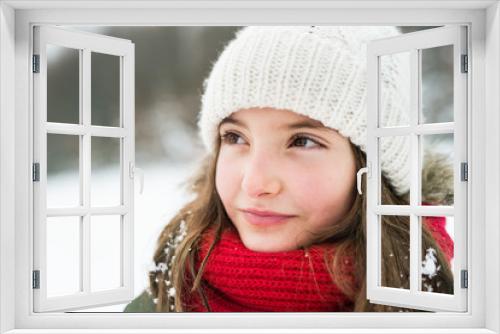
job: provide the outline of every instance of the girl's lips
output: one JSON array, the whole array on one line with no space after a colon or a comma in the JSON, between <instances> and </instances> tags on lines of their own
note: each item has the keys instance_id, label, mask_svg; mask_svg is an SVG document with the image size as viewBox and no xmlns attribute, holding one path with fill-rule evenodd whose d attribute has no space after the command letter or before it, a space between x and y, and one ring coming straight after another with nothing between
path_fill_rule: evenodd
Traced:
<instances>
[{"instance_id":1,"label":"girl's lips","mask_svg":"<svg viewBox=\"0 0 500 334\"><path fill-rule=\"evenodd\" d=\"M282 223L293 217L294 216L274 215L263 215L248 211L242 211L245 218L249 223L256 225L266 225L273 224Z\"/></svg>"}]
</instances>

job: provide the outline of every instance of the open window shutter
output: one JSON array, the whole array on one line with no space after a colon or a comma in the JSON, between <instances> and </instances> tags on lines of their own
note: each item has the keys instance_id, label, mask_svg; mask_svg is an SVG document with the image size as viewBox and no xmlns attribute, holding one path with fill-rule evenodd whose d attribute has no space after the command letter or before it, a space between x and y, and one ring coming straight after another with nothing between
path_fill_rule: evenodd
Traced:
<instances>
[{"instance_id":1,"label":"open window shutter","mask_svg":"<svg viewBox=\"0 0 500 334\"><path fill-rule=\"evenodd\" d=\"M34 142L33 178L34 184L34 246L33 281L34 311L65 311L127 302L133 298L133 230L134 112L134 44L128 40L46 26L36 26L34 30L33 66L34 100ZM72 172L58 175L59 170ZM105 175L99 172L106 169Z\"/></svg>"},{"instance_id":2,"label":"open window shutter","mask_svg":"<svg viewBox=\"0 0 500 334\"><path fill-rule=\"evenodd\" d=\"M373 303L431 311L467 311L467 305L467 256L467 81L468 63L465 26L445 26L372 41L367 47L368 85L368 119L367 164L369 168L367 187L367 298ZM453 223L454 256L451 262L451 270L453 274L453 293L437 293L426 287L423 281L429 274L425 254L422 244L422 223L429 217L433 219L446 217L447 224ZM381 200L381 173L379 152L382 142L403 135L410 151L410 192L409 205L384 205ZM427 140L431 136L439 136L452 139L449 148L453 169L453 201L451 205L436 205L425 203L422 193L423 185L422 170L424 145L436 150L438 146ZM405 217L409 234L409 286L387 287L382 281L383 262L382 239L383 235L382 216L395 215ZM383 67L389 57L400 57L409 64L408 81L408 124L391 124L383 118ZM452 89L448 106L453 109L444 120L426 120L424 113L446 107L434 105L426 105L429 94L437 90L444 95ZM424 65L436 50L445 50L446 61L449 65L448 84L434 75L436 71L423 71ZM432 248L428 254L432 260Z\"/></svg>"}]
</instances>

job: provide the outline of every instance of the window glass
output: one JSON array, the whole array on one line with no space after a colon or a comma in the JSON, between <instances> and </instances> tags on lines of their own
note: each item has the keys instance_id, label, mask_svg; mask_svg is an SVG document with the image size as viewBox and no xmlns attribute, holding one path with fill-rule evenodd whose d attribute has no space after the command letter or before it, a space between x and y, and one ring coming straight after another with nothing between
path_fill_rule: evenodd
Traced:
<instances>
[{"instance_id":1,"label":"window glass","mask_svg":"<svg viewBox=\"0 0 500 334\"><path fill-rule=\"evenodd\" d=\"M421 110L420 123L428 123L453 122L453 100L454 96L453 87L453 45L447 45L438 47L425 49L421 49L421 100L422 106Z\"/></svg>"},{"instance_id":2,"label":"window glass","mask_svg":"<svg viewBox=\"0 0 500 334\"><path fill-rule=\"evenodd\" d=\"M80 285L81 251L80 235L81 231L80 217L48 217L47 223L47 296L50 297L66 295L81 291Z\"/></svg>"},{"instance_id":3,"label":"window glass","mask_svg":"<svg viewBox=\"0 0 500 334\"><path fill-rule=\"evenodd\" d=\"M406 193L401 196L403 200L400 202L394 200L391 195L392 184L388 178L385 170L388 170L388 166L395 163L394 158L390 160L383 158L387 155L395 156L392 152L406 152L408 160L410 157L410 136L389 136L385 137L381 137L378 139L379 144L378 148L379 156L379 171L386 181L385 184L382 178L379 187L379 203L382 205L408 205L410 200L410 194ZM393 179L394 180L398 179L400 184L406 183L410 187L410 172L409 174L410 162L404 168L399 169L399 175L397 174L392 175ZM406 158L404 154L395 157L400 159Z\"/></svg>"},{"instance_id":4,"label":"window glass","mask_svg":"<svg viewBox=\"0 0 500 334\"><path fill-rule=\"evenodd\" d=\"M410 52L403 52L394 54L380 56L380 72L379 91L380 95L379 116L379 127L409 126L409 122L410 104L409 106L410 96ZM396 106L401 106L402 110L395 110ZM394 87L400 87L401 89L394 89Z\"/></svg>"},{"instance_id":5,"label":"window glass","mask_svg":"<svg viewBox=\"0 0 500 334\"><path fill-rule=\"evenodd\" d=\"M421 243L422 247L421 252L422 256L421 275L421 291L437 293L453 294L453 273L452 271L454 247L453 240L453 216L443 216L441 217L420 217L421 222L421 226L426 226L430 233L421 233L422 237ZM447 280L442 278L448 278Z\"/></svg>"},{"instance_id":6,"label":"window glass","mask_svg":"<svg viewBox=\"0 0 500 334\"><path fill-rule=\"evenodd\" d=\"M91 121L92 125L96 125L120 127L120 57L118 56L92 52L91 57Z\"/></svg>"},{"instance_id":7,"label":"window glass","mask_svg":"<svg viewBox=\"0 0 500 334\"><path fill-rule=\"evenodd\" d=\"M453 205L454 199L454 172L453 168L454 158L454 136L451 134L440 134L424 135L420 136L421 144L422 167L421 174L422 195L421 198L422 204L437 205Z\"/></svg>"},{"instance_id":8,"label":"window glass","mask_svg":"<svg viewBox=\"0 0 500 334\"><path fill-rule=\"evenodd\" d=\"M121 237L122 233L121 224L121 216L117 215L101 215L99 216L91 216L90 237L90 250L91 254L90 258L91 286L91 291L97 291L111 289L121 286L121 265L122 261L121 256Z\"/></svg>"},{"instance_id":9,"label":"window glass","mask_svg":"<svg viewBox=\"0 0 500 334\"><path fill-rule=\"evenodd\" d=\"M80 185L79 162L79 136L73 135L47 134L47 205L49 208L56 207L73 207L80 205Z\"/></svg>"},{"instance_id":10,"label":"window glass","mask_svg":"<svg viewBox=\"0 0 500 334\"><path fill-rule=\"evenodd\" d=\"M79 99L80 85L80 80L79 76L80 70L80 62L79 58L80 50L74 49L48 44L46 49L47 59L47 121L52 122L79 124L80 101Z\"/></svg>"},{"instance_id":11,"label":"window glass","mask_svg":"<svg viewBox=\"0 0 500 334\"><path fill-rule=\"evenodd\" d=\"M410 233L410 216L387 215L379 216L381 229L381 266L380 270L381 276L381 280L380 285L386 287L391 287L401 289L410 289L409 281L410 255L410 245L409 241Z\"/></svg>"},{"instance_id":12,"label":"window glass","mask_svg":"<svg viewBox=\"0 0 500 334\"><path fill-rule=\"evenodd\" d=\"M120 138L92 137L91 150L92 161L91 166L92 173L91 180L91 206L118 206L121 202L121 173L120 164L121 160L120 145Z\"/></svg>"}]
</instances>

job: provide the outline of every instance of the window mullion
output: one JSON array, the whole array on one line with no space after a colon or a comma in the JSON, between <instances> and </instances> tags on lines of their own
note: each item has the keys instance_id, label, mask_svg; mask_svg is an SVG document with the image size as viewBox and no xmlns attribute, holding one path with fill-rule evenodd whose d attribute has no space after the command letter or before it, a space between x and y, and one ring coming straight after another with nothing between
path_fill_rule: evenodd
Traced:
<instances>
[{"instance_id":1,"label":"window mullion","mask_svg":"<svg viewBox=\"0 0 500 334\"><path fill-rule=\"evenodd\" d=\"M85 214L96 215L123 215L128 213L128 209L124 206L114 206L112 207L95 207L88 209L82 207L66 208L51 208L47 209L47 217L73 216L82 216L82 218Z\"/></svg>"},{"instance_id":2,"label":"window mullion","mask_svg":"<svg viewBox=\"0 0 500 334\"><path fill-rule=\"evenodd\" d=\"M433 206L429 205L413 207L409 205L378 205L373 210L375 214L380 215L408 215L414 214L418 216L451 216L455 215L455 208L452 206Z\"/></svg>"},{"instance_id":3,"label":"window mullion","mask_svg":"<svg viewBox=\"0 0 500 334\"><path fill-rule=\"evenodd\" d=\"M90 293L90 212L91 172L91 137L89 129L91 122L91 52L87 49L83 49L82 58L82 95L81 103L82 107L82 125L88 131L83 134L83 145L82 149L83 161L83 185L83 207L85 212L82 221L81 247L82 267L81 276L83 283L83 293Z\"/></svg>"},{"instance_id":4,"label":"window mullion","mask_svg":"<svg viewBox=\"0 0 500 334\"><path fill-rule=\"evenodd\" d=\"M410 53L410 108L409 112L410 116L410 126L411 130L410 139L410 204L411 211L410 216L410 292L414 293L418 291L420 271L419 260L420 256L419 247L420 234L418 220L415 210L418 205L419 196L418 192L419 188L419 167L418 136L415 130L418 124L419 96L419 76L418 49L412 49Z\"/></svg>"},{"instance_id":5,"label":"window mullion","mask_svg":"<svg viewBox=\"0 0 500 334\"><path fill-rule=\"evenodd\" d=\"M442 123L418 124L414 126L397 126L386 128L380 128L374 129L374 135L377 137L401 136L408 135L414 133L420 135L440 134L447 133L454 133L455 129L454 122L446 122Z\"/></svg>"}]
</instances>

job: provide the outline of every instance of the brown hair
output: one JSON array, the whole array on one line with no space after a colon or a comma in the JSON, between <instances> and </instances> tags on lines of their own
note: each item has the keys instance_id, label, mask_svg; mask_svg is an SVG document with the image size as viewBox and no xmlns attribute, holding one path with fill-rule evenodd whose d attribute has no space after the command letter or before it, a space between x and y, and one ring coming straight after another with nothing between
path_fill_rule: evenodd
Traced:
<instances>
[{"instance_id":1,"label":"brown hair","mask_svg":"<svg viewBox=\"0 0 500 334\"><path fill-rule=\"evenodd\" d=\"M166 282L167 276L164 270L155 270L150 272L150 291L156 303L156 312L181 312L190 311L189 303L183 304L192 293L198 293L206 310L211 310L204 292L202 276L207 261L213 248L219 240L222 232L232 224L215 189L215 173L220 143L220 138L215 145L215 154L206 157L199 170L187 183L195 194L195 198L181 209L170 221L159 236L154 259L156 265L167 262L166 250L173 235L183 221L187 227L187 234L176 248L172 268L172 282ZM325 263L331 275L332 284L336 284L354 303L354 311L417 311L409 309L370 303L366 297L366 196L355 193L353 204L350 210L342 220L316 236L311 244L324 242L335 243L335 257L329 257L325 253ZM409 289L409 217L401 216L382 216L382 268L381 286ZM434 292L453 294L453 277L446 258L425 224L422 224L422 259L426 249L433 247L439 268L435 275L422 278L422 283ZM200 237L209 226L214 226L216 230L215 238L197 272L195 265ZM382 175L381 195L383 204L408 204L408 194L398 197L387 179ZM351 147L354 154L357 171L366 165L366 155L360 148L351 143ZM350 256L355 260L352 268L355 284L347 276L337 274L345 271L344 262L345 256ZM175 288L175 309L168 297L168 283ZM365 183L361 186L365 195Z\"/></svg>"}]
</instances>

